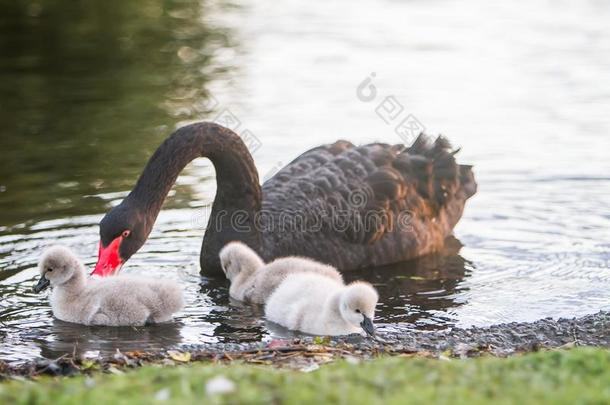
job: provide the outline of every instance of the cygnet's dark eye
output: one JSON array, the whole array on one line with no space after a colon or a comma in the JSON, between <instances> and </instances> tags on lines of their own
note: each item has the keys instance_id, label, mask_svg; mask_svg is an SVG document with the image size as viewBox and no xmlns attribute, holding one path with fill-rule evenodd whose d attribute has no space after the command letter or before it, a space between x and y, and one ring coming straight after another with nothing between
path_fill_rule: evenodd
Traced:
<instances>
[{"instance_id":1,"label":"cygnet's dark eye","mask_svg":"<svg viewBox=\"0 0 610 405\"><path fill-rule=\"evenodd\" d=\"M47 268L46 270L47 272L51 272L54 270L51 268Z\"/></svg>"},{"instance_id":2,"label":"cygnet's dark eye","mask_svg":"<svg viewBox=\"0 0 610 405\"><path fill-rule=\"evenodd\" d=\"M358 309L356 309L355 311L356 313L360 313L362 312Z\"/></svg>"}]
</instances>

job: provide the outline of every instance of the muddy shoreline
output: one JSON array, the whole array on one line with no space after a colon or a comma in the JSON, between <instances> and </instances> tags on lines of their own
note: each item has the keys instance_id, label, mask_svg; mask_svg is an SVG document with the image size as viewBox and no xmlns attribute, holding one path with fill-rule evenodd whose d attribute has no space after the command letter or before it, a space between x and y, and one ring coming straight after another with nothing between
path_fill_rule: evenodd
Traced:
<instances>
[{"instance_id":1,"label":"muddy shoreline","mask_svg":"<svg viewBox=\"0 0 610 405\"><path fill-rule=\"evenodd\" d=\"M450 330L427 332L418 331L395 333L383 333L376 339L367 339L356 335L337 338L303 338L288 340L275 340L263 343L186 345L159 352L119 352L108 358L84 359L68 355L52 360L42 359L20 364L9 364L0 360L0 380L17 376L34 377L41 375L76 375L102 371L120 373L123 368L131 368L153 363L170 365L198 361L225 362L242 361L248 363L262 364L306 370L314 368L321 364L341 358L357 361L361 358L368 358L381 355L405 355L439 357L475 357L484 354L502 356L545 349L566 348L581 346L610 347L610 312L602 311L594 314L572 319L544 319L529 323L510 323L481 328L473 327L465 329L455 328Z\"/></svg>"}]
</instances>

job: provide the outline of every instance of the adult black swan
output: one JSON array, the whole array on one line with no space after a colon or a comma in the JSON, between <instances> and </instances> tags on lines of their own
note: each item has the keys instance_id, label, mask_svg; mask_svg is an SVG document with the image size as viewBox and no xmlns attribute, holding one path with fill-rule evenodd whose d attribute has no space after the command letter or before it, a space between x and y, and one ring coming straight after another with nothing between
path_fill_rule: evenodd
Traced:
<instances>
[{"instance_id":1,"label":"adult black swan","mask_svg":"<svg viewBox=\"0 0 610 405\"><path fill-rule=\"evenodd\" d=\"M207 275L222 274L217 252L228 242L238 240L247 244L267 260L286 255L299 255L314 258L343 270L382 265L409 259L436 251L442 247L445 239L461 217L466 200L476 192L476 184L470 166L458 165L448 141L441 137L432 142L422 134L410 147L377 143L357 147L346 141L320 146L301 155L260 186L257 171L249 151L238 135L226 128L212 123L197 123L177 129L153 154L132 191L120 204L107 213L100 223L99 257L94 273L103 276L112 274L144 244L167 195L182 169L195 158L205 157L211 160L216 170L217 189L200 256L201 272Z\"/></svg>"}]
</instances>

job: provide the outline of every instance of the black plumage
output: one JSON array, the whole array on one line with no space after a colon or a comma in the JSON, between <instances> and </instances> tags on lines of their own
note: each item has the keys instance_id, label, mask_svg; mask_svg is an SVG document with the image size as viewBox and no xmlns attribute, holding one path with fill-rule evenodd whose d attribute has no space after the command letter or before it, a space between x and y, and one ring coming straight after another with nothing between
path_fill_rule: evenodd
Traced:
<instances>
[{"instance_id":1,"label":"black plumage","mask_svg":"<svg viewBox=\"0 0 610 405\"><path fill-rule=\"evenodd\" d=\"M110 241L127 227L141 233L132 239L130 250L121 253L126 261L145 241L167 194L184 166L200 155L209 158L215 166L218 186L201 253L202 274L221 274L218 256L219 249L230 241L239 240L249 245L266 260L289 255L299 255L313 258L345 270L392 263L409 259L439 250L462 215L465 201L477 191L471 166L457 165L450 143L442 136L433 141L421 134L411 146L376 143L357 147L343 140L309 150L291 162L260 187L254 163L245 145L237 135L228 129L212 123L196 123L179 129L162 144L151 158L133 190L120 205L109 212L100 225L101 241ZM124 221L126 211L132 219L130 223ZM133 224L133 218L142 218L138 224Z\"/></svg>"}]
</instances>

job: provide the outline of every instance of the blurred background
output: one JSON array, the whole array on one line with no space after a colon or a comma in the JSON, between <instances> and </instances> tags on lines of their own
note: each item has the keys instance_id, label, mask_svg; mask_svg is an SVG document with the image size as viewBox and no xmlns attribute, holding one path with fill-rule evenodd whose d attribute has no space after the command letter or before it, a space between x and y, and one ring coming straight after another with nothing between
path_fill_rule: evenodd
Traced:
<instances>
[{"instance_id":1,"label":"blurred background","mask_svg":"<svg viewBox=\"0 0 610 405\"><path fill-rule=\"evenodd\" d=\"M610 308L610 12L610 4L604 1L519 0L502 4L480 0L461 1L329 0L323 2L281 1L132 0L128 1L0 0L0 342L0 359L21 360L38 356L52 357L77 348L85 353L113 353L115 348L151 348L193 343L257 341L290 334L265 324L258 310L229 302L226 282L199 277L199 250L215 188L214 171L209 161L197 160L187 167L171 194L146 246L129 261L124 271L179 279L187 289L189 305L178 323L140 330L80 327L52 320L46 297L30 293L36 274L35 263L43 247L59 242L74 248L89 266L96 262L99 219L128 193L151 153L177 126L199 120L226 120L240 134L247 133L261 144L253 151L262 180L309 148L341 138L357 143L410 141L395 132L396 124L409 115L430 134L445 134L460 151L459 162L474 164L480 192L470 201L455 233L463 246L417 261L347 275L372 281L380 291L379 321L383 330L430 329L578 316ZM390 98L401 114L390 124L381 116L379 106ZM376 90L372 101L361 97L358 88L365 81Z\"/></svg>"}]
</instances>

